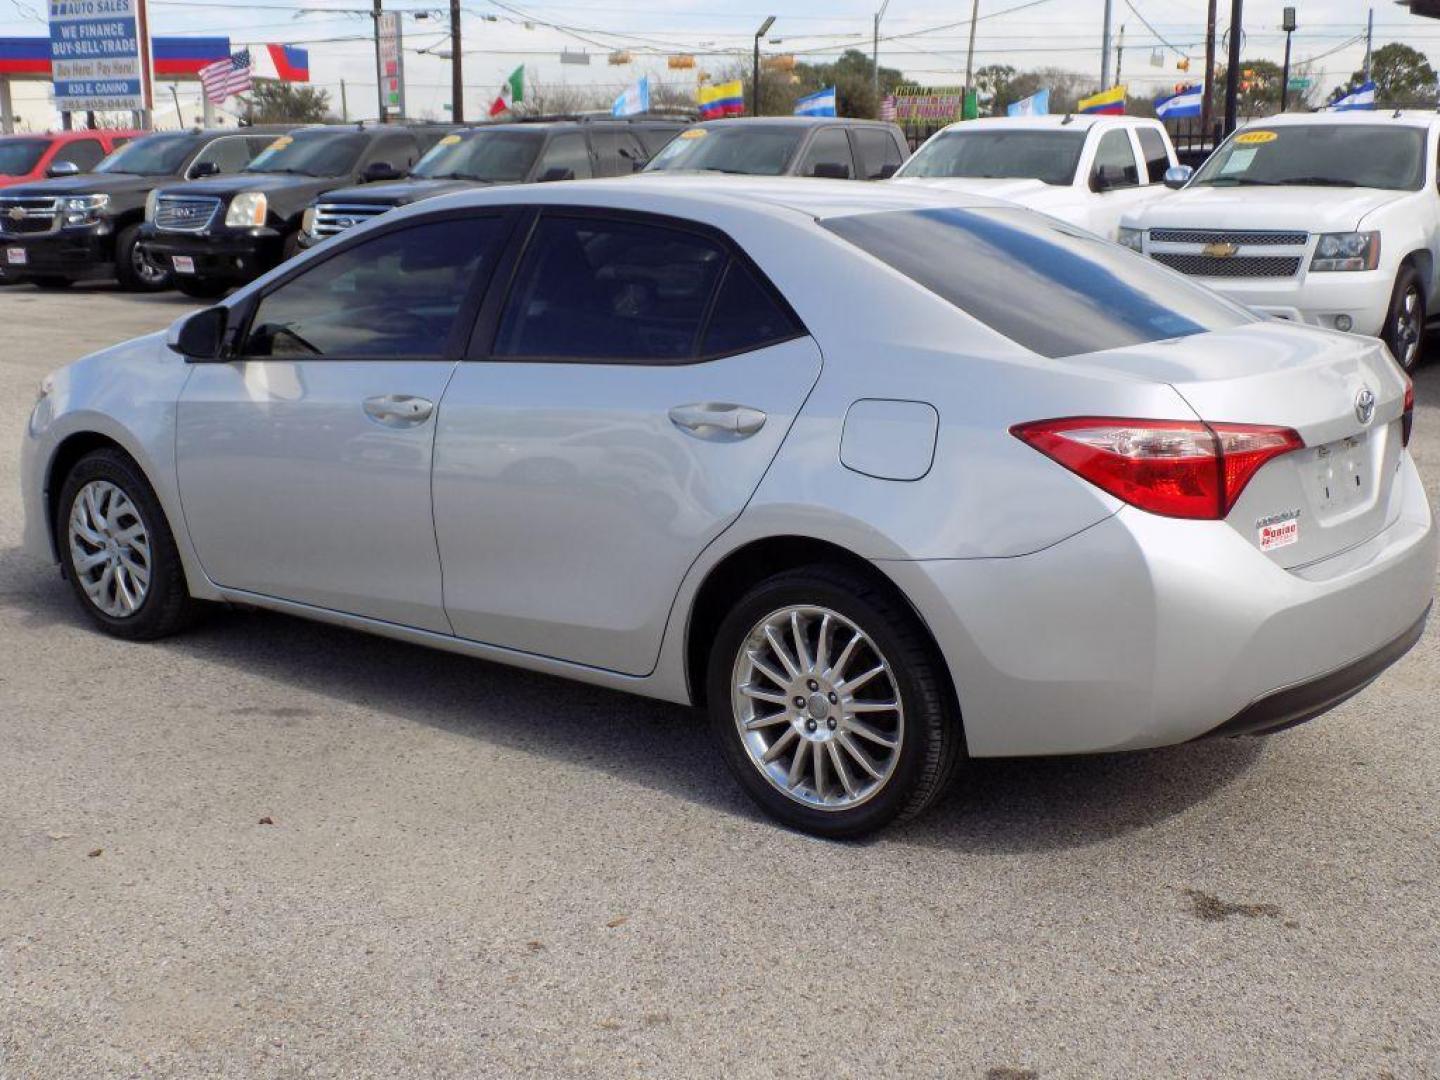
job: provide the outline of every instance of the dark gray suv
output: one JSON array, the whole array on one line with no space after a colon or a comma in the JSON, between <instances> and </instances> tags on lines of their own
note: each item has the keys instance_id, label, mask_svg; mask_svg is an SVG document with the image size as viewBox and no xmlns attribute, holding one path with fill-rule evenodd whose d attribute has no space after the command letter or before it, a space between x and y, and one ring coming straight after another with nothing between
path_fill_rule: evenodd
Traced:
<instances>
[{"instance_id":1,"label":"dark gray suv","mask_svg":"<svg viewBox=\"0 0 1440 1080\"><path fill-rule=\"evenodd\" d=\"M892 176L909 154L903 131L893 123L849 118L789 117L724 118L698 123L684 130L648 163L645 172L676 171L713 172L771 176L790 175L842 179L880 180Z\"/></svg>"}]
</instances>

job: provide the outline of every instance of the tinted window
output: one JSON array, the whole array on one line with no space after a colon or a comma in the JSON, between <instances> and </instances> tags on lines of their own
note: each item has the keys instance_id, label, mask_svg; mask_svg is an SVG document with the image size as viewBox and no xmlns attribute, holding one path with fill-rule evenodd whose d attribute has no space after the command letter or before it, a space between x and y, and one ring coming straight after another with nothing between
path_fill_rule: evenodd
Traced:
<instances>
[{"instance_id":1,"label":"tinted window","mask_svg":"<svg viewBox=\"0 0 1440 1080\"><path fill-rule=\"evenodd\" d=\"M855 173L849 142L844 129L838 128L827 128L816 132L806 152L801 164L798 175L805 176L814 176L818 166L823 164L834 168L843 169L846 177L854 177Z\"/></svg>"},{"instance_id":2,"label":"tinted window","mask_svg":"<svg viewBox=\"0 0 1440 1080\"><path fill-rule=\"evenodd\" d=\"M264 151L254 158L245 171L320 176L338 176L352 172L361 154L371 142L367 136L356 132L346 133L317 131L280 135L272 141Z\"/></svg>"},{"instance_id":3,"label":"tinted window","mask_svg":"<svg viewBox=\"0 0 1440 1080\"><path fill-rule=\"evenodd\" d=\"M1158 130L1148 127L1141 127L1137 129L1141 150L1145 160L1148 178L1150 183L1162 183L1170 164L1164 137Z\"/></svg>"},{"instance_id":4,"label":"tinted window","mask_svg":"<svg viewBox=\"0 0 1440 1080\"><path fill-rule=\"evenodd\" d=\"M109 154L96 168L97 172L166 176L178 174L196 144L195 137L187 133L146 135Z\"/></svg>"},{"instance_id":5,"label":"tinted window","mask_svg":"<svg viewBox=\"0 0 1440 1080\"><path fill-rule=\"evenodd\" d=\"M46 139L0 139L0 175L19 176L28 174L37 164L47 145Z\"/></svg>"},{"instance_id":6,"label":"tinted window","mask_svg":"<svg viewBox=\"0 0 1440 1080\"><path fill-rule=\"evenodd\" d=\"M645 171L693 170L754 175L780 175L785 172L804 135L804 129L792 126L782 128L753 126L753 120L740 125L697 126L683 131L653 158Z\"/></svg>"},{"instance_id":7,"label":"tinted window","mask_svg":"<svg viewBox=\"0 0 1440 1080\"><path fill-rule=\"evenodd\" d=\"M1339 123L1333 124L1276 125L1266 129L1263 124L1244 129L1231 136L1202 166L1192 184L1221 186L1276 185L1363 187L1396 190L1417 190L1423 185L1426 130L1413 127Z\"/></svg>"},{"instance_id":8,"label":"tinted window","mask_svg":"<svg viewBox=\"0 0 1440 1080\"><path fill-rule=\"evenodd\" d=\"M454 134L445 137L421 159L413 171L413 175L429 178L471 179L498 182L520 182L528 176L543 143L541 131L481 131L469 136Z\"/></svg>"},{"instance_id":9,"label":"tinted window","mask_svg":"<svg viewBox=\"0 0 1440 1080\"><path fill-rule=\"evenodd\" d=\"M105 155L103 147L97 139L79 139L59 147L51 163L74 163L83 173L92 170L102 159Z\"/></svg>"},{"instance_id":10,"label":"tinted window","mask_svg":"<svg viewBox=\"0 0 1440 1080\"><path fill-rule=\"evenodd\" d=\"M310 360L325 357L388 358L436 358L443 355L462 303L478 271L494 258L503 237L504 225L497 217L441 220L389 232L326 259L264 297L257 308L244 349L247 356Z\"/></svg>"},{"instance_id":11,"label":"tinted window","mask_svg":"<svg viewBox=\"0 0 1440 1080\"><path fill-rule=\"evenodd\" d=\"M583 218L545 217L537 225L507 302L494 352L500 356L652 362L681 361L695 357L700 326L726 257L719 245L696 234L644 224Z\"/></svg>"},{"instance_id":12,"label":"tinted window","mask_svg":"<svg viewBox=\"0 0 1440 1080\"><path fill-rule=\"evenodd\" d=\"M231 173L238 172L246 166L253 156L250 146L250 141L243 137L236 136L217 139L205 147L196 157L190 168L192 175L196 165L207 162L214 162L222 173Z\"/></svg>"},{"instance_id":13,"label":"tinted window","mask_svg":"<svg viewBox=\"0 0 1440 1080\"><path fill-rule=\"evenodd\" d=\"M974 130L969 124L962 128L944 131L924 144L902 168L900 175L909 177L964 178L1032 178L1052 185L1067 186L1073 183L1085 140L1085 132L1081 130Z\"/></svg>"},{"instance_id":14,"label":"tinted window","mask_svg":"<svg viewBox=\"0 0 1440 1080\"><path fill-rule=\"evenodd\" d=\"M887 165L899 167L904 158L893 134L886 130L875 128L857 128L852 131L858 146L863 179L873 180L881 178Z\"/></svg>"},{"instance_id":15,"label":"tinted window","mask_svg":"<svg viewBox=\"0 0 1440 1080\"><path fill-rule=\"evenodd\" d=\"M1240 308L1129 251L1040 216L1019 210L938 209L865 214L828 220L825 226L1025 348L1046 356L1063 357L1238 326L1253 320Z\"/></svg>"},{"instance_id":16,"label":"tinted window","mask_svg":"<svg viewBox=\"0 0 1440 1080\"><path fill-rule=\"evenodd\" d=\"M375 141L365 159L366 164L384 163L402 172L408 172L421 156L418 143L413 133L383 135Z\"/></svg>"},{"instance_id":17,"label":"tinted window","mask_svg":"<svg viewBox=\"0 0 1440 1080\"><path fill-rule=\"evenodd\" d=\"M629 175L645 163L645 156L628 131L614 126L606 127L598 125L590 129L590 139L598 159L597 176L612 176Z\"/></svg>"},{"instance_id":18,"label":"tinted window","mask_svg":"<svg viewBox=\"0 0 1440 1080\"><path fill-rule=\"evenodd\" d=\"M800 332L799 324L768 288L757 279L748 267L738 260L732 260L726 272L705 333L701 351L705 356L745 351L793 337Z\"/></svg>"},{"instance_id":19,"label":"tinted window","mask_svg":"<svg viewBox=\"0 0 1440 1080\"><path fill-rule=\"evenodd\" d=\"M541 178L552 169L569 170L575 179L591 178L593 174L590 158L583 133L576 131L556 135L551 139L544 152L540 169Z\"/></svg>"},{"instance_id":20,"label":"tinted window","mask_svg":"<svg viewBox=\"0 0 1440 1080\"><path fill-rule=\"evenodd\" d=\"M666 126L659 126L637 125L634 129L634 133L640 141L647 156L653 156L669 143L672 138L683 128L680 124Z\"/></svg>"},{"instance_id":21,"label":"tinted window","mask_svg":"<svg viewBox=\"0 0 1440 1080\"><path fill-rule=\"evenodd\" d=\"M1120 130L1111 130L1102 137L1098 146L1091 173L1093 190L1106 191L1138 186L1139 182L1138 170L1132 146L1127 132Z\"/></svg>"}]
</instances>

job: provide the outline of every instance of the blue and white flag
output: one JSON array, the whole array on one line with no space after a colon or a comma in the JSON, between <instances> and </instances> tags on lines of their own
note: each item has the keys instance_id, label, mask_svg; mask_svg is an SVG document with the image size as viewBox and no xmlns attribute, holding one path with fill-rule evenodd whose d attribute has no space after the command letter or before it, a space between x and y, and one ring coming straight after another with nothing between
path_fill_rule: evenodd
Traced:
<instances>
[{"instance_id":1,"label":"blue and white flag","mask_svg":"<svg viewBox=\"0 0 1440 1080\"><path fill-rule=\"evenodd\" d=\"M794 114L800 116L824 116L833 117L837 115L836 104L836 88L832 86L798 99L795 105Z\"/></svg>"},{"instance_id":2,"label":"blue and white flag","mask_svg":"<svg viewBox=\"0 0 1440 1080\"><path fill-rule=\"evenodd\" d=\"M1007 106L1007 115L1012 117L1035 116L1048 115L1050 91L1048 88L1039 91L1032 95Z\"/></svg>"},{"instance_id":3,"label":"blue and white flag","mask_svg":"<svg viewBox=\"0 0 1440 1080\"><path fill-rule=\"evenodd\" d=\"M1177 93L1156 99L1154 105L1157 117L1162 120L1177 119L1201 116L1203 111L1203 86L1195 85L1185 88Z\"/></svg>"},{"instance_id":4,"label":"blue and white flag","mask_svg":"<svg viewBox=\"0 0 1440 1080\"><path fill-rule=\"evenodd\" d=\"M1374 110L1376 103L1376 84L1372 81L1368 81L1337 101L1329 108L1338 111Z\"/></svg>"},{"instance_id":5,"label":"blue and white flag","mask_svg":"<svg viewBox=\"0 0 1440 1080\"><path fill-rule=\"evenodd\" d=\"M621 117L647 113L650 109L650 89L647 75L642 77L623 91L615 100L612 107L612 115Z\"/></svg>"}]
</instances>

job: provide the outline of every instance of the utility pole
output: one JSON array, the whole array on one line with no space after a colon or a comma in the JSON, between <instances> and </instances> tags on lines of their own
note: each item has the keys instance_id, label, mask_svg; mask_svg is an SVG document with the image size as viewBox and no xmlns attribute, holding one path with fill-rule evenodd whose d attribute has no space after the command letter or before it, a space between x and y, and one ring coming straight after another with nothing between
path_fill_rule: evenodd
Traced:
<instances>
[{"instance_id":1,"label":"utility pole","mask_svg":"<svg viewBox=\"0 0 1440 1080\"><path fill-rule=\"evenodd\" d=\"M1372 77L1373 38L1374 28L1374 10L1372 6L1368 13L1366 48L1364 68L1366 82L1370 81Z\"/></svg>"},{"instance_id":2,"label":"utility pole","mask_svg":"<svg viewBox=\"0 0 1440 1080\"><path fill-rule=\"evenodd\" d=\"M757 116L761 115L760 106L760 40L769 30L777 17L771 15L766 18L754 36L754 44L752 78L752 115Z\"/></svg>"},{"instance_id":3,"label":"utility pole","mask_svg":"<svg viewBox=\"0 0 1440 1080\"><path fill-rule=\"evenodd\" d=\"M1213 88L1215 65L1217 10L1217 0L1208 0L1208 4L1202 110L1202 142L1213 138Z\"/></svg>"},{"instance_id":4,"label":"utility pole","mask_svg":"<svg viewBox=\"0 0 1440 1080\"><path fill-rule=\"evenodd\" d=\"M1291 40L1293 33L1297 28L1295 7L1285 7L1282 28L1286 33L1286 39L1282 78L1281 101L1281 113L1287 111L1288 105L1291 57Z\"/></svg>"},{"instance_id":5,"label":"utility pole","mask_svg":"<svg viewBox=\"0 0 1440 1080\"><path fill-rule=\"evenodd\" d=\"M1103 17L1102 46L1101 91L1107 89L1112 85L1110 75L1110 53L1112 33L1113 0L1105 0Z\"/></svg>"},{"instance_id":6,"label":"utility pole","mask_svg":"<svg viewBox=\"0 0 1440 1080\"><path fill-rule=\"evenodd\" d=\"M375 60L377 100L377 120L382 123L386 121L386 107L380 36L382 8L382 0L373 0L372 18L374 26Z\"/></svg>"},{"instance_id":7,"label":"utility pole","mask_svg":"<svg viewBox=\"0 0 1440 1080\"><path fill-rule=\"evenodd\" d=\"M1228 63L1226 77L1225 104L1225 123L1224 132L1227 136L1237 128L1238 110L1238 93L1240 76L1242 27L1243 17L1243 0L1232 0L1228 48Z\"/></svg>"},{"instance_id":8,"label":"utility pole","mask_svg":"<svg viewBox=\"0 0 1440 1080\"><path fill-rule=\"evenodd\" d=\"M973 65L977 25L979 14L979 0L973 0L972 9L972 15L970 23L965 85L965 94L967 98L973 87Z\"/></svg>"},{"instance_id":9,"label":"utility pole","mask_svg":"<svg viewBox=\"0 0 1440 1080\"><path fill-rule=\"evenodd\" d=\"M452 61L451 81L452 101L452 120L458 123L464 121L464 92L462 68L461 31L461 13L459 0L450 0L450 30Z\"/></svg>"},{"instance_id":10,"label":"utility pole","mask_svg":"<svg viewBox=\"0 0 1440 1080\"><path fill-rule=\"evenodd\" d=\"M1123 81L1122 75L1123 65L1123 54L1125 31L1125 25L1121 24L1118 35L1118 41L1116 49L1115 80L1115 84L1118 85Z\"/></svg>"},{"instance_id":11,"label":"utility pole","mask_svg":"<svg viewBox=\"0 0 1440 1080\"><path fill-rule=\"evenodd\" d=\"M875 101L876 115L878 119L880 107L880 89L878 57L879 30L881 21L888 7L890 0L885 0L874 16L874 32L872 56L873 80L873 94Z\"/></svg>"},{"instance_id":12,"label":"utility pole","mask_svg":"<svg viewBox=\"0 0 1440 1080\"><path fill-rule=\"evenodd\" d=\"M342 105L342 122L349 123L348 110L348 102L347 97L346 80L342 78L340 81L340 89Z\"/></svg>"}]
</instances>

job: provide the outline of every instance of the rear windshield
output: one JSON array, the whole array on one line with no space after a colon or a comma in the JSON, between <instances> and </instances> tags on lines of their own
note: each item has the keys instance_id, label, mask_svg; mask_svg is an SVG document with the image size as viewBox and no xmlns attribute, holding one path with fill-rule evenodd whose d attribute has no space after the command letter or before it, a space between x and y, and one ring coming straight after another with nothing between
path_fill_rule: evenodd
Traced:
<instances>
[{"instance_id":1,"label":"rear windshield","mask_svg":"<svg viewBox=\"0 0 1440 1080\"><path fill-rule=\"evenodd\" d=\"M1086 137L1084 130L1053 130L968 131L963 129L943 132L923 145L899 172L899 176L946 178L1035 178L1051 185L1070 185L1073 181Z\"/></svg>"},{"instance_id":2,"label":"rear windshield","mask_svg":"<svg viewBox=\"0 0 1440 1080\"><path fill-rule=\"evenodd\" d=\"M47 141L42 139L0 139L0 175L22 176L31 172L37 164L47 145Z\"/></svg>"},{"instance_id":3,"label":"rear windshield","mask_svg":"<svg viewBox=\"0 0 1440 1080\"><path fill-rule=\"evenodd\" d=\"M194 136L187 133L147 135L128 143L113 152L98 164L94 171L108 173L123 173L153 176L170 176L178 174L196 144Z\"/></svg>"},{"instance_id":4,"label":"rear windshield","mask_svg":"<svg viewBox=\"0 0 1440 1080\"><path fill-rule=\"evenodd\" d=\"M429 179L458 179L494 182L522 182L530 171L544 139L541 131L482 131L466 137L455 134L447 135L420 160L412 171L412 175Z\"/></svg>"},{"instance_id":5,"label":"rear windshield","mask_svg":"<svg viewBox=\"0 0 1440 1080\"><path fill-rule=\"evenodd\" d=\"M1255 320L1242 309L1133 252L1041 216L1019 209L943 209L873 213L835 218L821 223L829 230L886 263L1021 346L1048 357L1064 357L1235 327Z\"/></svg>"},{"instance_id":6,"label":"rear windshield","mask_svg":"<svg viewBox=\"0 0 1440 1080\"><path fill-rule=\"evenodd\" d=\"M1414 127L1343 123L1337 124L1276 125L1269 129L1260 124L1237 132L1213 154L1198 172L1191 185L1218 186L1286 186L1357 187L1396 190L1419 190L1424 183L1426 130Z\"/></svg>"},{"instance_id":7,"label":"rear windshield","mask_svg":"<svg viewBox=\"0 0 1440 1080\"><path fill-rule=\"evenodd\" d=\"M697 127L681 132L652 159L644 171L693 170L753 175L776 176L783 174L804 137L805 128L752 127L748 124L711 128Z\"/></svg>"},{"instance_id":8,"label":"rear windshield","mask_svg":"<svg viewBox=\"0 0 1440 1080\"><path fill-rule=\"evenodd\" d=\"M366 135L354 132L344 133L317 130L278 136L242 171L254 173L279 173L321 177L344 175L352 171L369 141Z\"/></svg>"}]
</instances>

